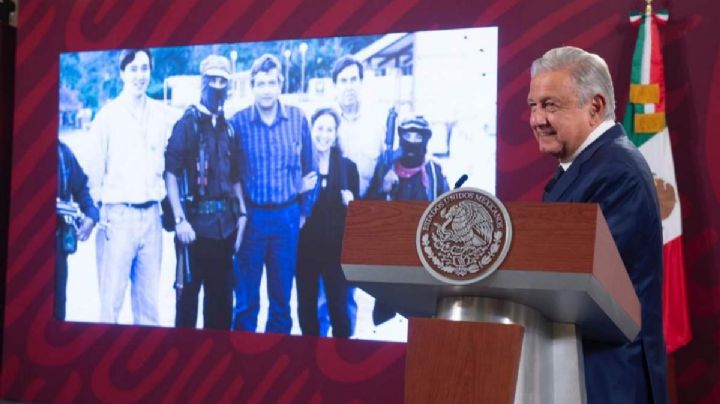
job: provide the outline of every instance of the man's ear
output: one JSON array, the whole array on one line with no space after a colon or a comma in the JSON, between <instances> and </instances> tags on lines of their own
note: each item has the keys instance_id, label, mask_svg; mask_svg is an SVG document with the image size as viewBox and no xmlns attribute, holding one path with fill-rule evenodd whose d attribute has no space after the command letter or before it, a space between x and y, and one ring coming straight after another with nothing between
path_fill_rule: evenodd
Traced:
<instances>
[{"instance_id":1,"label":"man's ear","mask_svg":"<svg viewBox=\"0 0 720 404\"><path fill-rule=\"evenodd\" d=\"M591 100L590 105L590 115L592 123L596 124L602 121L607 107L607 103L605 97L600 94L595 94Z\"/></svg>"}]
</instances>

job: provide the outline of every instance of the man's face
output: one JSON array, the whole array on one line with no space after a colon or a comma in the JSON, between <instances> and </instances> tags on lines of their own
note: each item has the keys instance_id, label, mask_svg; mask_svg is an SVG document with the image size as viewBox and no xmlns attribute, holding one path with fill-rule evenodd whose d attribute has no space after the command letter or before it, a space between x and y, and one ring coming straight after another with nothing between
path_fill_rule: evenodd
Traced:
<instances>
[{"instance_id":1,"label":"man's face","mask_svg":"<svg viewBox=\"0 0 720 404\"><path fill-rule=\"evenodd\" d=\"M597 119L592 111L593 109L591 101L582 106L578 106L577 86L568 71L550 71L539 73L531 80L528 98L528 104L530 108L530 124L541 152L553 155L562 162L567 161L580 146L592 130Z\"/></svg>"},{"instance_id":2,"label":"man's face","mask_svg":"<svg viewBox=\"0 0 720 404\"><path fill-rule=\"evenodd\" d=\"M272 69L267 72L259 71L254 78L253 92L255 99L255 103L262 109L270 109L274 107L279 97L281 90L281 86L280 75L278 69Z\"/></svg>"},{"instance_id":3,"label":"man's face","mask_svg":"<svg viewBox=\"0 0 720 404\"><path fill-rule=\"evenodd\" d=\"M337 93L338 101L341 106L348 106L358 104L359 92L361 84L360 74L358 66L353 64L347 67L338 73L336 82L335 84Z\"/></svg>"},{"instance_id":4,"label":"man's face","mask_svg":"<svg viewBox=\"0 0 720 404\"><path fill-rule=\"evenodd\" d=\"M124 67L126 68L120 72L120 76L123 83L123 90L133 96L139 96L144 95L148 87L150 79L150 64L148 55L145 52L141 51L136 53L134 59Z\"/></svg>"}]
</instances>

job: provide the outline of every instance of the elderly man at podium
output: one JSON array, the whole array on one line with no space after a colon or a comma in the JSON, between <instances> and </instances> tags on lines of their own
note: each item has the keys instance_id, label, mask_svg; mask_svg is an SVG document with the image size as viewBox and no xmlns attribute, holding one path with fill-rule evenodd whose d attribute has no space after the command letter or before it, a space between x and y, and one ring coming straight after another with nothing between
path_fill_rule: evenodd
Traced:
<instances>
[{"instance_id":1,"label":"elderly man at podium","mask_svg":"<svg viewBox=\"0 0 720 404\"><path fill-rule=\"evenodd\" d=\"M541 152L549 154L559 160L558 170L545 189L543 200L549 202L586 202L599 203L641 304L642 329L635 340L620 344L583 340L584 368L588 403L667 403L666 360L662 328L661 282L662 278L662 227L652 174L641 154L629 140L622 126L616 122L613 84L607 65L601 57L573 47L563 47L550 50L532 64L530 89L528 97L531 127Z\"/></svg>"}]
</instances>

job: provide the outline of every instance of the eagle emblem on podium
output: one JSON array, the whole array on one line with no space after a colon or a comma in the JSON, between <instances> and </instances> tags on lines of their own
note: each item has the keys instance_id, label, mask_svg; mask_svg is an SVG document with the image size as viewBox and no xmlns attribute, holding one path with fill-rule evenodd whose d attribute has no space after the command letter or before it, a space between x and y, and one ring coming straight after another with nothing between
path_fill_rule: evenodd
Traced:
<instances>
[{"instance_id":1,"label":"eagle emblem on podium","mask_svg":"<svg viewBox=\"0 0 720 404\"><path fill-rule=\"evenodd\" d=\"M419 223L416 242L420 260L432 276L449 283L462 284L476 282L490 275L504 259L509 249L512 234L509 216L504 205L491 194L478 189L462 188L442 195L426 209Z\"/></svg>"}]
</instances>

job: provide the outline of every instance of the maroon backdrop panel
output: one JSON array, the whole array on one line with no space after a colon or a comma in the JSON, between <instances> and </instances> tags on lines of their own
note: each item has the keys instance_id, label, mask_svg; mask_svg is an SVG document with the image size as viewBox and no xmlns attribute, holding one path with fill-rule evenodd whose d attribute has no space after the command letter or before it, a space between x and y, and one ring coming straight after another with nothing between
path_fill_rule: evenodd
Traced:
<instances>
[{"instance_id":1,"label":"maroon backdrop panel","mask_svg":"<svg viewBox=\"0 0 720 404\"><path fill-rule=\"evenodd\" d=\"M504 201L539 200L542 189L556 163L538 153L527 123L528 65L550 47L569 43L598 53L606 59L615 78L620 114L624 109L632 50L637 32L625 20L630 9L642 9L644 2L610 2L601 0L495 1L434 0L362 1L245 0L129 1L125 0L23 0L18 37L10 239L2 378L2 397L26 401L132 401L341 402L402 402L405 345L400 344L234 333L61 323L51 320L54 238L55 146L57 134L58 52L112 48L210 43L499 25L498 194ZM678 393L682 403L720 403L720 234L720 118L720 33L720 3L710 0L659 1L654 5L671 9L671 20L663 31L668 97L667 111L682 202L694 340L676 355Z\"/></svg>"},{"instance_id":2,"label":"maroon backdrop panel","mask_svg":"<svg viewBox=\"0 0 720 404\"><path fill-rule=\"evenodd\" d=\"M0 21L0 278L0 291L4 292L6 272L10 193L10 178L12 147L12 130L14 83L15 53L16 45L16 28ZM0 296L0 323L3 319L5 306L5 296L3 292ZM0 346L2 346L2 335L0 335Z\"/></svg>"}]
</instances>

